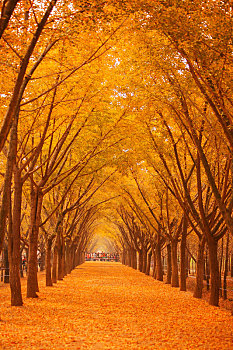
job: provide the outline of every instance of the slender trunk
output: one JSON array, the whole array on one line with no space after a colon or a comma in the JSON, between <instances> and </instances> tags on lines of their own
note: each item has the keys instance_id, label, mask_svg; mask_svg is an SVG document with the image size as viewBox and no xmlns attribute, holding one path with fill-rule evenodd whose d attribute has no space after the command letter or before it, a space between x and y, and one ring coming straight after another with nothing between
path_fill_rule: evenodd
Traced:
<instances>
[{"instance_id":1,"label":"slender trunk","mask_svg":"<svg viewBox=\"0 0 233 350\"><path fill-rule=\"evenodd\" d=\"M51 254L52 242L52 238L48 238L47 242L46 243L46 286L51 286L53 285L52 281L51 270Z\"/></svg>"},{"instance_id":2,"label":"slender trunk","mask_svg":"<svg viewBox=\"0 0 233 350\"><path fill-rule=\"evenodd\" d=\"M171 254L171 245L169 242L167 245L167 277L166 282L167 284L171 284L172 269Z\"/></svg>"},{"instance_id":3,"label":"slender trunk","mask_svg":"<svg viewBox=\"0 0 233 350\"><path fill-rule=\"evenodd\" d=\"M231 277L233 277L233 250L232 248L231 257Z\"/></svg>"},{"instance_id":4,"label":"slender trunk","mask_svg":"<svg viewBox=\"0 0 233 350\"><path fill-rule=\"evenodd\" d=\"M210 293L210 297L209 301L210 305L217 306L219 306L219 269L217 251L218 241L217 243L214 239L210 239L208 243L209 250L210 268L211 286Z\"/></svg>"},{"instance_id":5,"label":"slender trunk","mask_svg":"<svg viewBox=\"0 0 233 350\"><path fill-rule=\"evenodd\" d=\"M62 280L63 279L62 264L62 256L63 252L62 243L61 234L59 231L59 237L57 249L58 255L58 280Z\"/></svg>"},{"instance_id":6,"label":"slender trunk","mask_svg":"<svg viewBox=\"0 0 233 350\"><path fill-rule=\"evenodd\" d=\"M38 297L37 293L39 290L37 277L38 265L37 257L38 243L38 239L40 220L43 197L41 192L31 184L31 221L29 235L29 253L28 268L27 291L27 298L34 298Z\"/></svg>"},{"instance_id":7,"label":"slender trunk","mask_svg":"<svg viewBox=\"0 0 233 350\"><path fill-rule=\"evenodd\" d=\"M53 252L53 257L52 272L52 281L53 283L57 283L57 262L58 258L57 249L57 237L56 240Z\"/></svg>"},{"instance_id":8,"label":"slender trunk","mask_svg":"<svg viewBox=\"0 0 233 350\"><path fill-rule=\"evenodd\" d=\"M140 249L139 254L139 271L142 272L143 264L143 254L142 249Z\"/></svg>"},{"instance_id":9,"label":"slender trunk","mask_svg":"<svg viewBox=\"0 0 233 350\"><path fill-rule=\"evenodd\" d=\"M156 279L160 281L163 281L163 270L162 266L161 249L161 241L159 233L157 236L157 241L155 249L156 251Z\"/></svg>"},{"instance_id":10,"label":"slender trunk","mask_svg":"<svg viewBox=\"0 0 233 350\"><path fill-rule=\"evenodd\" d=\"M70 244L68 241L66 244L66 261L65 259L66 263L66 274L69 274L71 271L71 249Z\"/></svg>"},{"instance_id":11,"label":"slender trunk","mask_svg":"<svg viewBox=\"0 0 233 350\"><path fill-rule=\"evenodd\" d=\"M142 272L145 273L146 273L147 265L147 250L145 249L143 249L143 261Z\"/></svg>"},{"instance_id":12,"label":"slender trunk","mask_svg":"<svg viewBox=\"0 0 233 350\"><path fill-rule=\"evenodd\" d=\"M197 258L196 265L196 277L195 288L193 296L196 298L202 298L203 283L204 271L204 259L205 243L205 239L203 236L199 242Z\"/></svg>"},{"instance_id":13,"label":"slender trunk","mask_svg":"<svg viewBox=\"0 0 233 350\"><path fill-rule=\"evenodd\" d=\"M184 217L183 229L181 237L180 254L180 291L186 291L186 246L187 228L187 219Z\"/></svg>"},{"instance_id":14,"label":"slender trunk","mask_svg":"<svg viewBox=\"0 0 233 350\"><path fill-rule=\"evenodd\" d=\"M224 272L223 289L223 299L226 300L227 298L227 282L228 268L229 252L229 233L227 233L226 249L225 258L225 265Z\"/></svg>"},{"instance_id":15,"label":"slender trunk","mask_svg":"<svg viewBox=\"0 0 233 350\"><path fill-rule=\"evenodd\" d=\"M187 251L186 258L186 278L188 278L190 269L190 257ZM187 245L186 246L187 248Z\"/></svg>"},{"instance_id":16,"label":"slender trunk","mask_svg":"<svg viewBox=\"0 0 233 350\"><path fill-rule=\"evenodd\" d=\"M153 259L153 264L154 262L153 270L152 274L153 278L156 278L156 255L155 248L152 249Z\"/></svg>"},{"instance_id":17,"label":"slender trunk","mask_svg":"<svg viewBox=\"0 0 233 350\"><path fill-rule=\"evenodd\" d=\"M8 248L6 244L4 247L3 253L4 255L3 254L4 258L4 271L5 269L4 273L5 271L4 276L4 283L9 283L9 265L8 252Z\"/></svg>"},{"instance_id":18,"label":"slender trunk","mask_svg":"<svg viewBox=\"0 0 233 350\"><path fill-rule=\"evenodd\" d=\"M62 256L62 270L63 276L64 278L67 274L67 251L65 241L63 236L62 239L63 237L62 244L63 253ZM85 260L85 255L84 257L84 262Z\"/></svg>"},{"instance_id":19,"label":"slender trunk","mask_svg":"<svg viewBox=\"0 0 233 350\"><path fill-rule=\"evenodd\" d=\"M137 269L137 253L136 249L133 249L133 268L136 269Z\"/></svg>"},{"instance_id":20,"label":"slender trunk","mask_svg":"<svg viewBox=\"0 0 233 350\"><path fill-rule=\"evenodd\" d=\"M20 272L21 261L20 242L20 236L21 214L22 192L22 188L21 175L18 169L15 166L14 177L14 186L15 190L14 193L14 197L13 214L12 221L9 226L8 239L9 245L8 245L10 272L10 277L11 299L11 306L19 306L23 305L22 295L21 291Z\"/></svg>"},{"instance_id":21,"label":"slender trunk","mask_svg":"<svg viewBox=\"0 0 233 350\"><path fill-rule=\"evenodd\" d=\"M222 273L223 257L223 250L224 240L224 236L221 241L222 244L221 245L220 263L219 270L219 296L222 297Z\"/></svg>"},{"instance_id":22,"label":"slender trunk","mask_svg":"<svg viewBox=\"0 0 233 350\"><path fill-rule=\"evenodd\" d=\"M0 253L1 253L4 242L4 237L5 237L7 217L9 213L10 209L11 195L11 184L12 180L13 168L15 164L16 155L17 151L17 125L18 117L14 122L12 129L9 143L9 147L8 151L7 158L6 168L4 176L4 182L2 192L2 197L0 211Z\"/></svg>"},{"instance_id":23,"label":"slender trunk","mask_svg":"<svg viewBox=\"0 0 233 350\"><path fill-rule=\"evenodd\" d=\"M150 275L151 262L152 252L153 251L150 251L147 256L148 260L147 259L147 264L146 275Z\"/></svg>"},{"instance_id":24,"label":"slender trunk","mask_svg":"<svg viewBox=\"0 0 233 350\"><path fill-rule=\"evenodd\" d=\"M126 252L125 254L125 249L123 249L122 254L122 264L125 265L126 265L126 262L125 259L126 261L125 256Z\"/></svg>"},{"instance_id":25,"label":"slender trunk","mask_svg":"<svg viewBox=\"0 0 233 350\"><path fill-rule=\"evenodd\" d=\"M127 266L131 267L131 250L130 247L127 251Z\"/></svg>"},{"instance_id":26,"label":"slender trunk","mask_svg":"<svg viewBox=\"0 0 233 350\"><path fill-rule=\"evenodd\" d=\"M62 280L64 276L63 267L63 215L61 214L58 215L57 230L56 228L57 234L57 247L58 265L58 274L57 278L58 280Z\"/></svg>"},{"instance_id":27,"label":"slender trunk","mask_svg":"<svg viewBox=\"0 0 233 350\"><path fill-rule=\"evenodd\" d=\"M177 240L172 240L171 247L172 265L172 276L171 283L172 287L179 287L179 282L178 269L177 252L177 244L178 244Z\"/></svg>"}]
</instances>

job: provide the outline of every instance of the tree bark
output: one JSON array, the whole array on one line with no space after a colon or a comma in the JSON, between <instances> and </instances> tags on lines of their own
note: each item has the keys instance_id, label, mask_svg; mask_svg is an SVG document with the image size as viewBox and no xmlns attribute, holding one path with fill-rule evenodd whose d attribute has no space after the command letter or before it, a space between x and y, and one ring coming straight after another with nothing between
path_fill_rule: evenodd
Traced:
<instances>
[{"instance_id":1,"label":"tree bark","mask_svg":"<svg viewBox=\"0 0 233 350\"><path fill-rule=\"evenodd\" d=\"M233 250L232 248L231 257L231 277L233 277Z\"/></svg>"},{"instance_id":2,"label":"tree bark","mask_svg":"<svg viewBox=\"0 0 233 350\"><path fill-rule=\"evenodd\" d=\"M52 242L52 238L48 238L46 244L46 286L51 286L53 285L52 281L51 270L51 254Z\"/></svg>"},{"instance_id":3,"label":"tree bark","mask_svg":"<svg viewBox=\"0 0 233 350\"><path fill-rule=\"evenodd\" d=\"M137 269L137 252L135 248L133 251L133 268L136 269Z\"/></svg>"},{"instance_id":4,"label":"tree bark","mask_svg":"<svg viewBox=\"0 0 233 350\"><path fill-rule=\"evenodd\" d=\"M150 275L151 262L152 252L153 251L150 251L147 256L148 260L147 259L147 264L146 275Z\"/></svg>"},{"instance_id":5,"label":"tree bark","mask_svg":"<svg viewBox=\"0 0 233 350\"><path fill-rule=\"evenodd\" d=\"M152 248L153 260L153 265L154 263L153 270L152 274L153 278L156 278L156 255L155 248Z\"/></svg>"},{"instance_id":6,"label":"tree bark","mask_svg":"<svg viewBox=\"0 0 233 350\"><path fill-rule=\"evenodd\" d=\"M186 246L187 228L187 221L185 217L184 218L183 230L182 233L181 237L180 254L180 291L186 291Z\"/></svg>"},{"instance_id":7,"label":"tree bark","mask_svg":"<svg viewBox=\"0 0 233 350\"><path fill-rule=\"evenodd\" d=\"M227 281L228 269L229 253L229 233L227 233L226 249L225 258L225 266L224 271L223 288L223 299L226 300L227 298Z\"/></svg>"},{"instance_id":8,"label":"tree bark","mask_svg":"<svg viewBox=\"0 0 233 350\"><path fill-rule=\"evenodd\" d=\"M57 262L58 258L57 249L57 238L56 236L56 240L53 252L53 257L52 272L52 281L53 283L57 283Z\"/></svg>"},{"instance_id":9,"label":"tree bark","mask_svg":"<svg viewBox=\"0 0 233 350\"><path fill-rule=\"evenodd\" d=\"M34 184L31 184L31 219L29 235L29 253L28 268L27 291L27 298L34 298L38 297L37 293L39 290L37 277L38 267L37 255L38 245L38 238L40 221L43 196L41 192L40 192L38 188L34 188Z\"/></svg>"},{"instance_id":10,"label":"tree bark","mask_svg":"<svg viewBox=\"0 0 233 350\"><path fill-rule=\"evenodd\" d=\"M161 249L161 241L160 236L161 235L157 234L157 241L155 249L156 251L156 279L160 281L163 281L163 270L162 266Z\"/></svg>"},{"instance_id":11,"label":"tree bark","mask_svg":"<svg viewBox=\"0 0 233 350\"><path fill-rule=\"evenodd\" d=\"M125 265L126 265L126 261L125 254L126 256L125 249L123 249L122 254L122 264Z\"/></svg>"},{"instance_id":12,"label":"tree bark","mask_svg":"<svg viewBox=\"0 0 233 350\"><path fill-rule=\"evenodd\" d=\"M143 261L142 272L145 273L146 273L147 265L147 251L144 247L143 252Z\"/></svg>"},{"instance_id":13,"label":"tree bark","mask_svg":"<svg viewBox=\"0 0 233 350\"><path fill-rule=\"evenodd\" d=\"M3 252L4 260L4 283L9 283L9 265L8 252L8 248L6 244L5 244Z\"/></svg>"},{"instance_id":14,"label":"tree bark","mask_svg":"<svg viewBox=\"0 0 233 350\"><path fill-rule=\"evenodd\" d=\"M174 287L179 287L179 283L178 268L177 251L177 244L178 244L177 240L172 240L171 247L172 265L172 273L171 286Z\"/></svg>"},{"instance_id":15,"label":"tree bark","mask_svg":"<svg viewBox=\"0 0 233 350\"><path fill-rule=\"evenodd\" d=\"M167 275L166 284L171 284L172 269L171 254L171 245L169 242L167 245Z\"/></svg>"},{"instance_id":16,"label":"tree bark","mask_svg":"<svg viewBox=\"0 0 233 350\"><path fill-rule=\"evenodd\" d=\"M12 176L13 166L14 168L14 193L13 214L12 212L11 193L9 195L9 200L7 208L8 214L9 225L8 236L8 246L9 268L10 279L11 297L11 306L22 306L23 304L21 289L20 274L21 257L20 246L20 229L21 213L22 191L22 186L20 173L16 165L17 141L17 130L18 118L16 118L12 126L11 133L7 164L7 172L10 170ZM10 182L8 190L11 192L11 184Z\"/></svg>"},{"instance_id":17,"label":"tree bark","mask_svg":"<svg viewBox=\"0 0 233 350\"><path fill-rule=\"evenodd\" d=\"M62 247L63 251L62 256L62 267L63 279L67 274L67 251L65 241L63 235L62 237ZM84 259L85 261L85 257L84 255Z\"/></svg>"},{"instance_id":18,"label":"tree bark","mask_svg":"<svg viewBox=\"0 0 233 350\"><path fill-rule=\"evenodd\" d=\"M2 8L2 11L0 21L0 38L1 38L4 32L7 27L8 23L19 0L9 0L5 2Z\"/></svg>"},{"instance_id":19,"label":"tree bark","mask_svg":"<svg viewBox=\"0 0 233 350\"><path fill-rule=\"evenodd\" d=\"M143 266L143 255L142 248L139 252L139 271L142 272Z\"/></svg>"},{"instance_id":20,"label":"tree bark","mask_svg":"<svg viewBox=\"0 0 233 350\"><path fill-rule=\"evenodd\" d=\"M193 296L196 298L202 298L203 283L204 271L204 264L205 260L204 256L205 248L205 239L203 236L202 238L199 242L197 258L196 265L196 277L195 288Z\"/></svg>"},{"instance_id":21,"label":"tree bark","mask_svg":"<svg viewBox=\"0 0 233 350\"><path fill-rule=\"evenodd\" d=\"M213 237L213 239L209 239L208 244L209 251L210 269L211 284L209 304L215 306L219 306L219 269L217 251L218 242L216 242Z\"/></svg>"},{"instance_id":22,"label":"tree bark","mask_svg":"<svg viewBox=\"0 0 233 350\"><path fill-rule=\"evenodd\" d=\"M58 241L57 251L58 253L58 278L56 279L61 280L63 279L62 262L63 249L62 245L61 232L59 232L58 235L59 236Z\"/></svg>"}]
</instances>

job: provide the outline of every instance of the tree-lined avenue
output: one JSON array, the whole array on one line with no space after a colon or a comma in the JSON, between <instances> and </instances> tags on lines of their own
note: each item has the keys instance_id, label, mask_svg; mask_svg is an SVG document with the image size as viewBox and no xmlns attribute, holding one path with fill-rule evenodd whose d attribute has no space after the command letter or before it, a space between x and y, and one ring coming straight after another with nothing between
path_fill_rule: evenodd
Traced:
<instances>
[{"instance_id":1,"label":"tree-lined avenue","mask_svg":"<svg viewBox=\"0 0 233 350\"><path fill-rule=\"evenodd\" d=\"M45 288L44 283L44 275L40 275L40 287L39 300L27 299L23 307L17 309L17 312L12 312L6 286L1 291L5 297L0 303L5 322L0 322L0 347L5 350L12 349L80 349L84 350L99 349L111 350L130 349L202 349L219 349L231 350L233 342L232 318L229 312L210 306L204 301L193 298L191 294L180 291L119 263L103 262L87 262L78 267L68 276L52 288Z\"/></svg>"}]
</instances>

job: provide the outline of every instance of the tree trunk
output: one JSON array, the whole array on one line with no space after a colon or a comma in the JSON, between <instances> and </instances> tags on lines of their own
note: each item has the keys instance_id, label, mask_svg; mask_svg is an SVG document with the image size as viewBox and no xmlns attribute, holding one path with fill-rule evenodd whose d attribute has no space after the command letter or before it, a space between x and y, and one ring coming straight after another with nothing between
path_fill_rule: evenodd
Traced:
<instances>
[{"instance_id":1,"label":"tree trunk","mask_svg":"<svg viewBox=\"0 0 233 350\"><path fill-rule=\"evenodd\" d=\"M123 249L122 254L122 261L121 261L123 265L126 265L126 260L125 262L126 259L125 254L126 256L125 249Z\"/></svg>"},{"instance_id":2,"label":"tree trunk","mask_svg":"<svg viewBox=\"0 0 233 350\"><path fill-rule=\"evenodd\" d=\"M226 300L227 298L227 282L228 268L229 252L229 233L227 233L226 249L225 258L225 266L224 271L223 288L223 299Z\"/></svg>"},{"instance_id":3,"label":"tree trunk","mask_svg":"<svg viewBox=\"0 0 233 350\"><path fill-rule=\"evenodd\" d=\"M143 249L143 261L142 272L145 273L146 273L147 265L147 250L145 249Z\"/></svg>"},{"instance_id":4,"label":"tree trunk","mask_svg":"<svg viewBox=\"0 0 233 350\"><path fill-rule=\"evenodd\" d=\"M59 236L57 249L58 255L58 280L62 280L63 279L62 262L62 258L63 250L61 238L61 233L58 234Z\"/></svg>"},{"instance_id":5,"label":"tree trunk","mask_svg":"<svg viewBox=\"0 0 233 350\"><path fill-rule=\"evenodd\" d=\"M232 248L231 257L231 277L233 277L233 250Z\"/></svg>"},{"instance_id":6,"label":"tree trunk","mask_svg":"<svg viewBox=\"0 0 233 350\"><path fill-rule=\"evenodd\" d=\"M219 296L222 297L222 273L223 257L223 250L224 240L224 236L221 241L221 251L220 258L219 273Z\"/></svg>"},{"instance_id":7,"label":"tree trunk","mask_svg":"<svg viewBox=\"0 0 233 350\"><path fill-rule=\"evenodd\" d=\"M171 245L169 242L167 245L167 275L166 284L171 284L172 269L171 254Z\"/></svg>"},{"instance_id":8,"label":"tree trunk","mask_svg":"<svg viewBox=\"0 0 233 350\"><path fill-rule=\"evenodd\" d=\"M20 173L15 166L14 177L14 185L15 189L14 191L14 195L13 216L10 214L8 238L8 251L9 255L10 277L11 299L11 306L19 306L23 305L22 295L21 291L20 270L21 262L20 239L21 214L22 192L22 185Z\"/></svg>"},{"instance_id":9,"label":"tree trunk","mask_svg":"<svg viewBox=\"0 0 233 350\"><path fill-rule=\"evenodd\" d=\"M39 290L37 277L38 265L37 257L38 243L38 238L40 221L43 196L41 192L40 193L38 188L34 188L34 184L31 184L31 219L29 235L29 253L28 268L27 291L27 298L34 298L38 297L37 293Z\"/></svg>"},{"instance_id":10,"label":"tree trunk","mask_svg":"<svg viewBox=\"0 0 233 350\"><path fill-rule=\"evenodd\" d=\"M142 272L143 266L143 254L142 249L140 249L139 254L139 271Z\"/></svg>"},{"instance_id":11,"label":"tree trunk","mask_svg":"<svg viewBox=\"0 0 233 350\"><path fill-rule=\"evenodd\" d=\"M63 215L61 214L58 215L56 231L57 235L57 242L56 246L57 246L58 265L58 274L57 278L58 280L62 280L64 276L63 267Z\"/></svg>"},{"instance_id":12,"label":"tree trunk","mask_svg":"<svg viewBox=\"0 0 233 350\"><path fill-rule=\"evenodd\" d=\"M137 253L136 249L133 249L133 268L136 269L137 269Z\"/></svg>"},{"instance_id":13,"label":"tree trunk","mask_svg":"<svg viewBox=\"0 0 233 350\"><path fill-rule=\"evenodd\" d=\"M16 155L17 151L17 126L18 118L16 118L13 124L9 143L9 147L8 151L7 158L6 168L4 176L4 182L2 192L2 197L0 209L0 253L1 253L4 242L6 227L7 216L9 215L11 199L11 184L12 180L13 168L15 164Z\"/></svg>"},{"instance_id":14,"label":"tree trunk","mask_svg":"<svg viewBox=\"0 0 233 350\"><path fill-rule=\"evenodd\" d=\"M56 237L56 241L53 252L53 257L52 272L52 281L53 283L57 283L57 259L58 261L57 252L57 239Z\"/></svg>"},{"instance_id":15,"label":"tree trunk","mask_svg":"<svg viewBox=\"0 0 233 350\"><path fill-rule=\"evenodd\" d=\"M155 249L156 251L156 279L160 281L163 281L163 270L162 266L161 249L161 241L160 236L161 235L157 234L157 241Z\"/></svg>"},{"instance_id":16,"label":"tree trunk","mask_svg":"<svg viewBox=\"0 0 233 350\"><path fill-rule=\"evenodd\" d=\"M204 271L204 259L205 243L205 239L203 236L199 242L197 258L196 265L196 277L195 288L193 296L196 298L202 298L203 283Z\"/></svg>"},{"instance_id":17,"label":"tree trunk","mask_svg":"<svg viewBox=\"0 0 233 350\"><path fill-rule=\"evenodd\" d=\"M8 248L6 244L4 247L3 253L4 261L4 271L5 269L4 278L4 283L9 283L9 265L8 252Z\"/></svg>"},{"instance_id":18,"label":"tree trunk","mask_svg":"<svg viewBox=\"0 0 233 350\"><path fill-rule=\"evenodd\" d=\"M62 239L63 237L62 246L63 251L62 258L62 267L63 279L67 274L67 251L65 241L63 236ZM84 262L85 260L85 255L84 257Z\"/></svg>"},{"instance_id":19,"label":"tree trunk","mask_svg":"<svg viewBox=\"0 0 233 350\"><path fill-rule=\"evenodd\" d=\"M46 286L51 286L53 285L52 281L51 270L51 254L52 242L52 238L48 238L46 244L46 276Z\"/></svg>"},{"instance_id":20,"label":"tree trunk","mask_svg":"<svg viewBox=\"0 0 233 350\"><path fill-rule=\"evenodd\" d=\"M210 268L211 286L210 293L210 297L209 301L210 305L217 306L219 306L219 270L218 261L217 250L218 242L217 242L212 238L213 239L209 239L208 246L209 250Z\"/></svg>"},{"instance_id":21,"label":"tree trunk","mask_svg":"<svg viewBox=\"0 0 233 350\"><path fill-rule=\"evenodd\" d=\"M177 251L177 244L178 244L177 240L172 240L171 247L172 266L172 273L171 286L174 287L179 287L179 283L178 268Z\"/></svg>"},{"instance_id":22,"label":"tree trunk","mask_svg":"<svg viewBox=\"0 0 233 350\"><path fill-rule=\"evenodd\" d=\"M183 229L181 237L180 254L180 291L186 291L186 246L187 228L187 220L184 215L184 218Z\"/></svg>"},{"instance_id":23,"label":"tree trunk","mask_svg":"<svg viewBox=\"0 0 233 350\"><path fill-rule=\"evenodd\" d=\"M151 262L152 252L153 251L150 251L147 256L148 260L147 259L147 264L146 275L150 275Z\"/></svg>"},{"instance_id":24,"label":"tree trunk","mask_svg":"<svg viewBox=\"0 0 233 350\"><path fill-rule=\"evenodd\" d=\"M153 278L156 278L156 255L155 248L152 248L153 259L154 267L153 265L153 270L152 274Z\"/></svg>"}]
</instances>

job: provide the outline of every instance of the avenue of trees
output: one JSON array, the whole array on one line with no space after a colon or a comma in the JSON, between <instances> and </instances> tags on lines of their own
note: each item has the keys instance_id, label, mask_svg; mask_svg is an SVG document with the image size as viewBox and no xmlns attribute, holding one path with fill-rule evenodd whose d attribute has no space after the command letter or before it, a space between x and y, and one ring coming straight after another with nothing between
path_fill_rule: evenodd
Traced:
<instances>
[{"instance_id":1,"label":"avenue of trees","mask_svg":"<svg viewBox=\"0 0 233 350\"><path fill-rule=\"evenodd\" d=\"M164 278L162 252L166 251L166 282L185 291L187 274L191 260L195 261L196 273L195 297L202 298L204 276L210 283L210 304L218 307L220 295L227 299L227 277L233 274L233 165L232 161L233 143L233 107L232 103L233 83L232 3L228 1L186 0L181 2L173 0L77 1L62 1L4 0L1 4L0 33L1 66L0 73L0 157L1 167L0 188L0 250L5 267L9 266L12 305L19 306L23 304L20 281L22 251L27 255L27 297L35 298L39 289L37 280L38 252L41 257L41 265L46 264L46 285L51 286L83 261L85 252L102 223L122 257L122 262L149 275L152 260L154 268L152 275L161 282Z\"/></svg>"}]
</instances>

